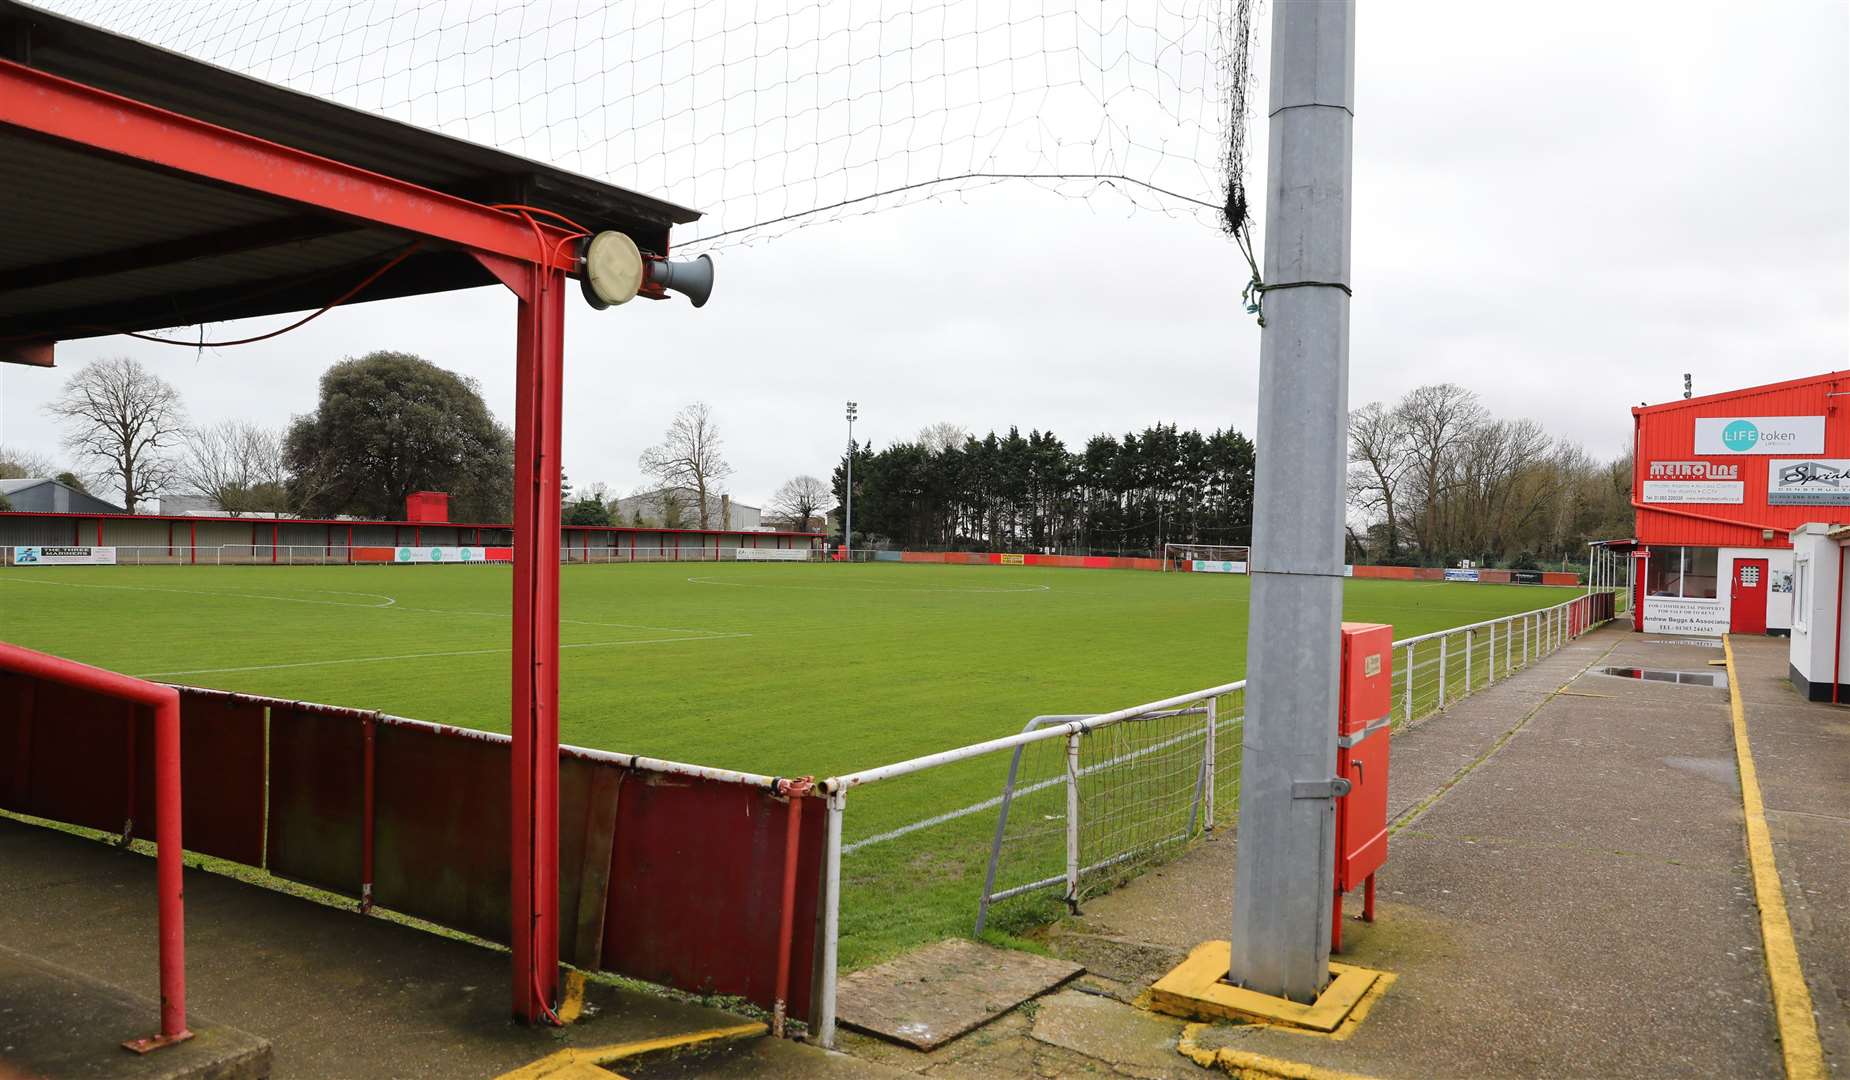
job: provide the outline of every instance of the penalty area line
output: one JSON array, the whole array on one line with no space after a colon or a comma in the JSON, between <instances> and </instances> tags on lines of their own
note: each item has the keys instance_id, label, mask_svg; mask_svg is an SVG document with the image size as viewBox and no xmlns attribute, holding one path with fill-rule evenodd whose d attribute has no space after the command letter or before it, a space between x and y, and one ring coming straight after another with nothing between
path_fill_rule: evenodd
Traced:
<instances>
[{"instance_id":1,"label":"penalty area line","mask_svg":"<svg viewBox=\"0 0 1850 1080\"><path fill-rule=\"evenodd\" d=\"M444 651L236 666L151 672L139 674L138 678L248 672L442 658L503 654L511 653L511 647ZM559 646L561 650L605 648L645 645L686 643L747 638L754 636L748 633L729 633L695 637L680 637L563 644Z\"/></svg>"}]
</instances>

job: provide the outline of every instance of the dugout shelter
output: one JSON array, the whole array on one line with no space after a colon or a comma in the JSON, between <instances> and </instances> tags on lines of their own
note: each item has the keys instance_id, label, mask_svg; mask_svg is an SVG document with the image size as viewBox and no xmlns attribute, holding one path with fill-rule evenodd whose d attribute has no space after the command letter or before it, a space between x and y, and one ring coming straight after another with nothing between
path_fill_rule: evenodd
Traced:
<instances>
[{"instance_id":1,"label":"dugout shelter","mask_svg":"<svg viewBox=\"0 0 1850 1080\"><path fill-rule=\"evenodd\" d=\"M560 535L560 432L564 315L579 235L609 230L627 234L644 254L668 255L671 227L697 218L692 210L535 162L284 89L10 0L0 0L0 172L7 195L0 227L0 362L52 368L60 341L295 312L499 283L517 295L516 416L510 819L513 1013L528 1022L543 1018L559 994L558 547L549 540Z\"/></svg>"}]
</instances>

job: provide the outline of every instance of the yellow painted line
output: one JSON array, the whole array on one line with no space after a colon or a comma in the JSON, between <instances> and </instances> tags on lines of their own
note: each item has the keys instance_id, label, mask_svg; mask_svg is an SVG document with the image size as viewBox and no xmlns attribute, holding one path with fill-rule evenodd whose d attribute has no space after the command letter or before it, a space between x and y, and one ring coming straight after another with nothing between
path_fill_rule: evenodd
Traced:
<instances>
[{"instance_id":1,"label":"yellow painted line","mask_svg":"<svg viewBox=\"0 0 1850 1080\"><path fill-rule=\"evenodd\" d=\"M1259 1080L1370 1080L1362 1075L1226 1047L1215 1049L1200 1048L1195 1041L1196 1035L1208 1025L1200 1023L1187 1024L1178 1041L1178 1051L1204 1068L1218 1068L1235 1078Z\"/></svg>"},{"instance_id":2,"label":"yellow painted line","mask_svg":"<svg viewBox=\"0 0 1850 1080\"><path fill-rule=\"evenodd\" d=\"M1733 731L1744 807L1747 849L1754 883L1775 1016L1787 1080L1823 1080L1827 1075L1810 994L1803 973L1771 843L1763 800L1752 755L1730 636L1724 636L1724 661L1729 682Z\"/></svg>"},{"instance_id":3,"label":"yellow painted line","mask_svg":"<svg viewBox=\"0 0 1850 1080\"><path fill-rule=\"evenodd\" d=\"M497 1080L568 1080L595 1075L590 1069L626 1058L660 1051L684 1048L708 1042L759 1036L768 1032L766 1024L754 1022L637 1041L593 1047L568 1048L501 1075Z\"/></svg>"},{"instance_id":4,"label":"yellow painted line","mask_svg":"<svg viewBox=\"0 0 1850 1080\"><path fill-rule=\"evenodd\" d=\"M571 970L566 972L564 997L556 1014L561 1022L568 1025L576 1022L582 1014L585 994L586 978L582 971Z\"/></svg>"}]
</instances>

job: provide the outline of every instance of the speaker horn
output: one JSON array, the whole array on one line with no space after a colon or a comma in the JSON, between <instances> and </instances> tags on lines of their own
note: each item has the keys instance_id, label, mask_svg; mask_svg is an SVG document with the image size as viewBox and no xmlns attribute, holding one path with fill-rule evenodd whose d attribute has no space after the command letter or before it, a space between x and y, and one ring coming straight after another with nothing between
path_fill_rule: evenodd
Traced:
<instances>
[{"instance_id":1,"label":"speaker horn","mask_svg":"<svg viewBox=\"0 0 1850 1080\"><path fill-rule=\"evenodd\" d=\"M696 309L704 306L711 294L714 283L714 271L713 262L709 255L703 254L693 260L674 262L663 260L650 260L647 264L647 274L650 282L668 290L676 291L687 295Z\"/></svg>"}]
</instances>

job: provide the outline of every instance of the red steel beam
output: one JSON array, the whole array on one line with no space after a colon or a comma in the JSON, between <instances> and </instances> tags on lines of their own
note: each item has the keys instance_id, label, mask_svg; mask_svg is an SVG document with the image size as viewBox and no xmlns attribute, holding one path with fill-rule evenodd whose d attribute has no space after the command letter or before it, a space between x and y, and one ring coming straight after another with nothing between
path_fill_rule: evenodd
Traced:
<instances>
[{"instance_id":1,"label":"red steel beam","mask_svg":"<svg viewBox=\"0 0 1850 1080\"><path fill-rule=\"evenodd\" d=\"M507 282L520 298L517 333L514 560L513 588L514 630L512 685L512 933L514 1016L526 1023L556 1021L551 1005L558 1000L559 731L558 726L559 671L560 453L565 275L535 267Z\"/></svg>"},{"instance_id":2,"label":"red steel beam","mask_svg":"<svg viewBox=\"0 0 1850 1080\"><path fill-rule=\"evenodd\" d=\"M571 233L480 204L190 117L5 60L0 60L0 124L194 177L277 198L354 220L452 243L471 250L567 271L573 268L573 247L563 242Z\"/></svg>"},{"instance_id":3,"label":"red steel beam","mask_svg":"<svg viewBox=\"0 0 1850 1080\"><path fill-rule=\"evenodd\" d=\"M150 707L154 713L155 795L160 996L160 1033L124 1043L127 1048L142 1053L191 1038L185 1020L184 927L182 882L180 700L177 689L0 642L0 668L40 681L69 685Z\"/></svg>"}]
</instances>

